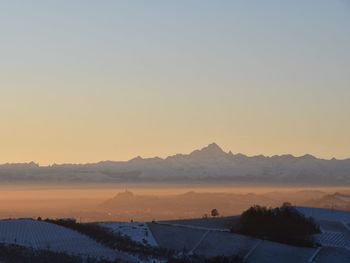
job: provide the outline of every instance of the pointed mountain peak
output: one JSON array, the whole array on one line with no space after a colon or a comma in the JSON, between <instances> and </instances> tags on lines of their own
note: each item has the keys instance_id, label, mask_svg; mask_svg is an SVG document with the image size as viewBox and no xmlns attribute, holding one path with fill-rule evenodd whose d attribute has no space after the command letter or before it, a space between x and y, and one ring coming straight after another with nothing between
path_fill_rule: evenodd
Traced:
<instances>
[{"instance_id":1,"label":"pointed mountain peak","mask_svg":"<svg viewBox=\"0 0 350 263\"><path fill-rule=\"evenodd\" d=\"M203 149L208 149L218 151L224 152L223 151L215 142L208 145L208 146Z\"/></svg>"},{"instance_id":2,"label":"pointed mountain peak","mask_svg":"<svg viewBox=\"0 0 350 263\"><path fill-rule=\"evenodd\" d=\"M215 143L212 143L207 146L199 150L197 150L193 151L190 155L194 157L198 157L213 158L224 156L227 154Z\"/></svg>"},{"instance_id":3,"label":"pointed mountain peak","mask_svg":"<svg viewBox=\"0 0 350 263\"><path fill-rule=\"evenodd\" d=\"M216 143L213 143L209 144L209 145L205 147L198 151L203 152L205 152L215 154L219 154L226 153L221 149L223 148L219 147Z\"/></svg>"}]
</instances>

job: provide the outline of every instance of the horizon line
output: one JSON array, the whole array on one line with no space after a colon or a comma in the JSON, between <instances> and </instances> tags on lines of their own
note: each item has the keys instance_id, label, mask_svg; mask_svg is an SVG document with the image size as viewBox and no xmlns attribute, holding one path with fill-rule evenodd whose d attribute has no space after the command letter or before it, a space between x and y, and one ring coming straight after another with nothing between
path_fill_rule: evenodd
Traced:
<instances>
[{"instance_id":1,"label":"horizon line","mask_svg":"<svg viewBox=\"0 0 350 263\"><path fill-rule=\"evenodd\" d=\"M97 161L85 162L68 162L58 163L54 162L47 164L40 164L40 162L31 161L25 162L10 162L0 163L0 166L9 165L23 165L34 164L39 167L47 167L69 165L83 165L96 164L110 162L122 162L126 163L132 161L136 159L147 160L156 159L165 160L172 157L179 156L189 156L195 152L199 152L204 150L212 146L216 147L224 153L228 155L231 154L234 156L243 156L249 158L259 157L264 158L284 157L287 156L294 158L301 158L305 157L319 160L330 161L334 160L339 161L343 161L350 160L350 157L340 159L333 157L327 159L327 158L318 157L314 155L307 153L300 155L295 155L287 153L283 154L266 155L264 154L248 155L240 152L234 153L230 150L226 153L217 143L213 142L202 148L194 150L187 154L179 153L171 155L167 155L166 157L152 156L154 157L143 157L139 155L127 160L115 160L109 159Z\"/></svg>"}]
</instances>

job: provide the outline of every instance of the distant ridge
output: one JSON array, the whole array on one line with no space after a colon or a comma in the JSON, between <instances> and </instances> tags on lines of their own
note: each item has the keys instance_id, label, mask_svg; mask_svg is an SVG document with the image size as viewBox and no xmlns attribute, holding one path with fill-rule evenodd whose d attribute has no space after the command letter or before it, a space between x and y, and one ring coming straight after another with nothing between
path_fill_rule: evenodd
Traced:
<instances>
[{"instance_id":1,"label":"distant ridge","mask_svg":"<svg viewBox=\"0 0 350 263\"><path fill-rule=\"evenodd\" d=\"M12 164L6 164L0 165L0 182L5 183L29 182L36 183L116 183L126 182L135 183L211 183L279 184L342 185L350 185L350 159L340 160L333 159L329 160L320 159L308 154L298 157L289 154L281 155L275 155L270 157L262 155L249 156L239 153L234 155L231 151L226 152L214 142L201 149L195 150L188 154L177 154L163 159L158 157L150 158L143 158L139 156L128 161L105 161L87 164L56 164L49 166L40 166L36 163Z\"/></svg>"}]
</instances>

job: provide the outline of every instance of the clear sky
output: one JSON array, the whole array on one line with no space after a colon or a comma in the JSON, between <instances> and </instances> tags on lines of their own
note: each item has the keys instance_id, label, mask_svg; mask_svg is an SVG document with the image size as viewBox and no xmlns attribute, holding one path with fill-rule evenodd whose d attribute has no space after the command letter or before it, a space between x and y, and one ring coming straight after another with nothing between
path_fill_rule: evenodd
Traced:
<instances>
[{"instance_id":1,"label":"clear sky","mask_svg":"<svg viewBox=\"0 0 350 263\"><path fill-rule=\"evenodd\" d=\"M0 163L34 161L44 164L70 162L90 162L102 160L126 160L138 155L146 157L189 152L214 141L227 150L253 155L258 154L271 155L289 153L296 155L308 153L325 158L350 158L350 2L345 0L285 1L208 1L202 0L152 1L63 1L23 1L9 0L0 2Z\"/></svg>"}]
</instances>

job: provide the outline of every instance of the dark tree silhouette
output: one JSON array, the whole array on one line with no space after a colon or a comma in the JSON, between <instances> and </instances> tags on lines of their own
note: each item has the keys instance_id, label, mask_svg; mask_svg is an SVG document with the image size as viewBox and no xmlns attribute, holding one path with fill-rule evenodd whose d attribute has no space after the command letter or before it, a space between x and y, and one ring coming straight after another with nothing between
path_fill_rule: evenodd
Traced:
<instances>
[{"instance_id":1,"label":"dark tree silhouette","mask_svg":"<svg viewBox=\"0 0 350 263\"><path fill-rule=\"evenodd\" d=\"M249 235L265 239L301 246L314 246L312 235L320 232L320 228L314 221L312 218L307 218L293 207L288 205L285 205L281 207L272 209L260 206L254 206L245 211L241 216L237 232L243 234Z\"/></svg>"},{"instance_id":2,"label":"dark tree silhouette","mask_svg":"<svg viewBox=\"0 0 350 263\"><path fill-rule=\"evenodd\" d=\"M216 217L219 216L219 213L217 209L212 209L211 214L212 217Z\"/></svg>"}]
</instances>

